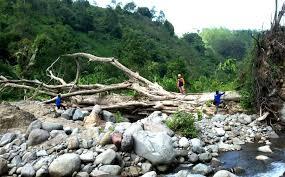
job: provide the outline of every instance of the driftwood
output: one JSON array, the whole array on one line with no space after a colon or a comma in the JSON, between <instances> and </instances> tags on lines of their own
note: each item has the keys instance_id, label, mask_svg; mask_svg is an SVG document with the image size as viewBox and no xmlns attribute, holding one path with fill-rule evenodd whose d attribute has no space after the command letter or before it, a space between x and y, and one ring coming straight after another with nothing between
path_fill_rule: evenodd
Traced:
<instances>
[{"instance_id":1,"label":"driftwood","mask_svg":"<svg viewBox=\"0 0 285 177\"><path fill-rule=\"evenodd\" d=\"M127 111L134 114L140 114L157 110L167 113L172 113L178 110L193 111L195 107L203 105L204 103L213 99L213 93L194 94L184 95L167 91L162 87L156 83L154 83L134 72L122 64L115 58L104 58L85 53L66 54L64 56L75 60L77 68L75 79L69 83L64 80L64 79L54 75L51 68L63 57L58 57L46 70L46 75L58 84L56 85L50 85L38 80L27 80L23 79L19 80L12 80L0 75L0 86L3 88L10 87L24 89L51 96L52 98L43 102L46 103L50 103L54 102L58 93L61 92L61 97L64 99L69 99L78 106L85 107L92 106L99 103L97 99L90 99L90 95L125 89L136 91L141 96L139 101L129 100L114 104L109 104L102 105L102 108L108 110L114 110ZM77 83L80 77L80 66L79 59L86 58L91 62L99 62L108 63L125 73L129 80L122 83L107 85L98 84L82 85ZM239 101L240 95L234 92L229 92L224 96L224 100Z\"/></svg>"}]
</instances>

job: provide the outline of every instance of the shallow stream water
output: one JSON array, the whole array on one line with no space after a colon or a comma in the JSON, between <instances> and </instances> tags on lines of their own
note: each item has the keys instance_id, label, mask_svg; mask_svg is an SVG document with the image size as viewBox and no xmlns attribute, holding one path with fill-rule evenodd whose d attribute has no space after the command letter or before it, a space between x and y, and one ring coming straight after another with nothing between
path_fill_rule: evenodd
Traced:
<instances>
[{"instance_id":1,"label":"shallow stream water","mask_svg":"<svg viewBox=\"0 0 285 177\"><path fill-rule=\"evenodd\" d=\"M282 176L285 171L285 134L279 138L270 140L272 144L270 146L273 153L265 153L257 151L257 148L265 144L259 144L255 143L243 145L241 151L237 151L227 152L220 154L219 159L223 164L222 166L226 168L242 167L246 171L241 177L278 177ZM256 160L256 156L263 155L269 157L269 160L264 161Z\"/></svg>"}]
</instances>

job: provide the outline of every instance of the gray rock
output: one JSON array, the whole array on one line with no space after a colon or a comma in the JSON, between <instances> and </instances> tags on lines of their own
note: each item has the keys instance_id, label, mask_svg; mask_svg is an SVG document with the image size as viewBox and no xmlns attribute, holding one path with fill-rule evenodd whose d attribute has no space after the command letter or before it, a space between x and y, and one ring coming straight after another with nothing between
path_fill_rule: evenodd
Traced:
<instances>
[{"instance_id":1,"label":"gray rock","mask_svg":"<svg viewBox=\"0 0 285 177\"><path fill-rule=\"evenodd\" d=\"M116 121L115 117L111 112L104 110L102 111L103 119L107 122L111 122L116 123Z\"/></svg>"},{"instance_id":2,"label":"gray rock","mask_svg":"<svg viewBox=\"0 0 285 177\"><path fill-rule=\"evenodd\" d=\"M180 170L176 175L175 173L175 177L205 177L205 176L198 174L191 174L191 172L187 170Z\"/></svg>"},{"instance_id":3,"label":"gray rock","mask_svg":"<svg viewBox=\"0 0 285 177\"><path fill-rule=\"evenodd\" d=\"M25 138L28 139L29 135L30 134L32 130L37 129L41 129L42 125L42 122L40 120L36 120L32 122L28 127L25 134Z\"/></svg>"},{"instance_id":4,"label":"gray rock","mask_svg":"<svg viewBox=\"0 0 285 177\"><path fill-rule=\"evenodd\" d=\"M65 133L68 135L70 135L72 133L72 129L69 127L65 127L63 128Z\"/></svg>"},{"instance_id":5,"label":"gray rock","mask_svg":"<svg viewBox=\"0 0 285 177\"><path fill-rule=\"evenodd\" d=\"M195 165L192 170L194 174L197 174L206 175L210 174L213 170L212 168L204 164L200 163L196 165Z\"/></svg>"},{"instance_id":6,"label":"gray rock","mask_svg":"<svg viewBox=\"0 0 285 177\"><path fill-rule=\"evenodd\" d=\"M63 130L63 125L59 124L60 123L47 122L43 122L42 125L42 129L46 130L50 132L53 130Z\"/></svg>"},{"instance_id":7,"label":"gray rock","mask_svg":"<svg viewBox=\"0 0 285 177\"><path fill-rule=\"evenodd\" d=\"M18 167L22 162L22 160L20 156L21 155L17 155L12 159L11 164L14 164L12 165Z\"/></svg>"},{"instance_id":8,"label":"gray rock","mask_svg":"<svg viewBox=\"0 0 285 177\"><path fill-rule=\"evenodd\" d=\"M49 173L51 177L58 177L73 176L71 175L75 172L77 172L80 170L81 162L79 155L73 153L69 153L60 156L57 158L50 164L49 169Z\"/></svg>"},{"instance_id":9,"label":"gray rock","mask_svg":"<svg viewBox=\"0 0 285 177\"><path fill-rule=\"evenodd\" d=\"M143 162L141 168L142 166L142 173L144 174L148 172L152 169L152 164L147 162L144 163Z\"/></svg>"},{"instance_id":10,"label":"gray rock","mask_svg":"<svg viewBox=\"0 0 285 177\"><path fill-rule=\"evenodd\" d=\"M213 177L238 177L236 175L228 171L224 170L219 170L221 171L216 172Z\"/></svg>"},{"instance_id":11,"label":"gray rock","mask_svg":"<svg viewBox=\"0 0 285 177\"><path fill-rule=\"evenodd\" d=\"M16 138L16 134L12 133L7 133L3 135L0 141L0 146L3 146L11 142Z\"/></svg>"},{"instance_id":12,"label":"gray rock","mask_svg":"<svg viewBox=\"0 0 285 177\"><path fill-rule=\"evenodd\" d=\"M6 153L7 152L5 148L1 147L3 148L0 148L0 155L2 155Z\"/></svg>"},{"instance_id":13,"label":"gray rock","mask_svg":"<svg viewBox=\"0 0 285 177\"><path fill-rule=\"evenodd\" d=\"M25 163L30 162L31 162L36 159L37 159L37 157L36 152L27 152L23 155L22 159Z\"/></svg>"},{"instance_id":14,"label":"gray rock","mask_svg":"<svg viewBox=\"0 0 285 177\"><path fill-rule=\"evenodd\" d=\"M86 162L93 162L95 158L95 156L93 152L94 151L88 151L85 153L83 152L80 156L81 161Z\"/></svg>"},{"instance_id":15,"label":"gray rock","mask_svg":"<svg viewBox=\"0 0 285 177\"><path fill-rule=\"evenodd\" d=\"M0 174L1 176L8 173L8 166L7 165L8 163L5 159L1 158L0 159Z\"/></svg>"},{"instance_id":16,"label":"gray rock","mask_svg":"<svg viewBox=\"0 0 285 177\"><path fill-rule=\"evenodd\" d=\"M201 140L197 138L192 139L190 140L192 145L192 151L199 154L199 153L203 153L204 151L204 149L203 149Z\"/></svg>"},{"instance_id":17,"label":"gray rock","mask_svg":"<svg viewBox=\"0 0 285 177\"><path fill-rule=\"evenodd\" d=\"M190 144L187 138L186 137L182 137L179 141L179 146L185 148L189 147L190 145Z\"/></svg>"},{"instance_id":18,"label":"gray rock","mask_svg":"<svg viewBox=\"0 0 285 177\"><path fill-rule=\"evenodd\" d=\"M81 170L83 172L87 172L89 175L91 173L94 168L94 166L93 168L91 164L88 164L84 166Z\"/></svg>"},{"instance_id":19,"label":"gray rock","mask_svg":"<svg viewBox=\"0 0 285 177\"><path fill-rule=\"evenodd\" d=\"M49 177L49 172L47 167L42 167L44 168L39 168L41 169L37 170L36 175L36 177Z\"/></svg>"},{"instance_id":20,"label":"gray rock","mask_svg":"<svg viewBox=\"0 0 285 177\"><path fill-rule=\"evenodd\" d=\"M31 177L35 176L36 172L32 166L31 164L27 164L22 168L21 173L21 177Z\"/></svg>"},{"instance_id":21,"label":"gray rock","mask_svg":"<svg viewBox=\"0 0 285 177\"><path fill-rule=\"evenodd\" d=\"M97 170L93 170L90 174L91 177L104 177L111 176L106 172Z\"/></svg>"},{"instance_id":22,"label":"gray rock","mask_svg":"<svg viewBox=\"0 0 285 177\"><path fill-rule=\"evenodd\" d=\"M96 157L95 164L99 164L101 163L107 165L111 164L114 160L116 157L116 153L115 151L111 149L107 149L107 150L103 152Z\"/></svg>"},{"instance_id":23,"label":"gray rock","mask_svg":"<svg viewBox=\"0 0 285 177\"><path fill-rule=\"evenodd\" d=\"M75 150L73 149L78 149L80 144L79 140L77 136L70 136L72 137L68 138L68 146L67 144L68 149Z\"/></svg>"},{"instance_id":24,"label":"gray rock","mask_svg":"<svg viewBox=\"0 0 285 177\"><path fill-rule=\"evenodd\" d=\"M195 153L192 153L188 155L188 158L189 162L194 163L195 163L199 160L199 156Z\"/></svg>"},{"instance_id":25,"label":"gray rock","mask_svg":"<svg viewBox=\"0 0 285 177\"><path fill-rule=\"evenodd\" d=\"M207 162L211 161L212 157L211 153L207 152L204 153L200 154L199 155L199 160L202 162Z\"/></svg>"},{"instance_id":26,"label":"gray rock","mask_svg":"<svg viewBox=\"0 0 285 177\"><path fill-rule=\"evenodd\" d=\"M146 131L139 131L133 135L134 141L134 149L136 154L143 157L151 162L156 165L157 164L167 164L171 163L174 159L175 155L175 152L172 144L172 140L171 137L166 134L162 133L154 133Z\"/></svg>"},{"instance_id":27,"label":"gray rock","mask_svg":"<svg viewBox=\"0 0 285 177\"><path fill-rule=\"evenodd\" d=\"M142 177L157 177L157 173L154 171L150 171L152 172L148 172L141 176Z\"/></svg>"},{"instance_id":28,"label":"gray rock","mask_svg":"<svg viewBox=\"0 0 285 177\"><path fill-rule=\"evenodd\" d=\"M46 151L47 150L41 150L36 152L37 157L46 156L48 155Z\"/></svg>"},{"instance_id":29,"label":"gray rock","mask_svg":"<svg viewBox=\"0 0 285 177\"><path fill-rule=\"evenodd\" d=\"M61 114L61 118L62 117L68 120L71 120L74 113L76 109L75 108L71 108L66 110Z\"/></svg>"},{"instance_id":30,"label":"gray rock","mask_svg":"<svg viewBox=\"0 0 285 177\"><path fill-rule=\"evenodd\" d=\"M75 177L89 177L89 174L86 172L81 172L77 173Z\"/></svg>"},{"instance_id":31,"label":"gray rock","mask_svg":"<svg viewBox=\"0 0 285 177\"><path fill-rule=\"evenodd\" d=\"M273 131L269 133L269 138L271 139L275 139L279 138L279 135L274 131Z\"/></svg>"},{"instance_id":32,"label":"gray rock","mask_svg":"<svg viewBox=\"0 0 285 177\"><path fill-rule=\"evenodd\" d=\"M29 135L27 143L30 147L31 146L39 144L47 140L48 140L49 136L50 136L48 131L40 129L33 129Z\"/></svg>"},{"instance_id":33,"label":"gray rock","mask_svg":"<svg viewBox=\"0 0 285 177\"><path fill-rule=\"evenodd\" d=\"M85 116L87 116L87 114L83 112L79 109L76 109L74 113L72 119L75 121L79 121L77 120L82 121L83 121Z\"/></svg>"},{"instance_id":34,"label":"gray rock","mask_svg":"<svg viewBox=\"0 0 285 177\"><path fill-rule=\"evenodd\" d=\"M130 135L125 133L124 135L123 133L123 138L121 142L121 150L125 152L130 152L133 148L134 144L133 137Z\"/></svg>"},{"instance_id":35,"label":"gray rock","mask_svg":"<svg viewBox=\"0 0 285 177\"><path fill-rule=\"evenodd\" d=\"M110 174L113 175L119 175L121 170L121 167L117 165L104 165L100 167L99 166L99 170Z\"/></svg>"}]
</instances>

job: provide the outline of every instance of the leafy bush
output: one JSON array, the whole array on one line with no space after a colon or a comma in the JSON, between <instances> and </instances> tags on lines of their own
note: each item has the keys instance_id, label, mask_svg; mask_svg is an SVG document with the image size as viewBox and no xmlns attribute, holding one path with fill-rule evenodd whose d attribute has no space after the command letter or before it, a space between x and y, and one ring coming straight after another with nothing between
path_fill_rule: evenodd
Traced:
<instances>
[{"instance_id":1,"label":"leafy bush","mask_svg":"<svg viewBox=\"0 0 285 177\"><path fill-rule=\"evenodd\" d=\"M115 119L116 123L118 123L123 122L123 118L124 119L120 112L118 110L115 114Z\"/></svg>"},{"instance_id":2,"label":"leafy bush","mask_svg":"<svg viewBox=\"0 0 285 177\"><path fill-rule=\"evenodd\" d=\"M182 135L183 136L191 138L196 137L198 132L197 131L194 124L195 120L194 116L190 113L188 113L183 111L179 111L175 113L174 113L171 118L166 121L166 125L171 129L177 133Z\"/></svg>"}]
</instances>

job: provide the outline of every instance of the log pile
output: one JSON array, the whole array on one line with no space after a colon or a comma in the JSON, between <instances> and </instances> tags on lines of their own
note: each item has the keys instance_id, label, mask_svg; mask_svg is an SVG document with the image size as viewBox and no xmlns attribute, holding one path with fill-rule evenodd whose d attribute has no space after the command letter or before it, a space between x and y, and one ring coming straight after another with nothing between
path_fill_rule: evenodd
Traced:
<instances>
[{"instance_id":1,"label":"log pile","mask_svg":"<svg viewBox=\"0 0 285 177\"><path fill-rule=\"evenodd\" d=\"M61 57L57 58L46 70L46 75L59 84L55 85L50 85L38 80L24 80L26 79L14 80L8 79L4 76L0 76L0 84L2 88L9 87L31 90L35 92L47 95L52 98L43 102L46 103L53 103L55 100L58 93L61 93L61 97L64 99L68 99L79 107L85 107L88 109L96 104L102 105L102 108L107 110L116 111L114 110L126 111L132 114L147 114L156 110L160 110L166 113L172 113L178 110L184 110L190 112L194 111L198 107L213 99L213 93L194 94L184 95L172 92L168 92L159 85L148 80L123 65L115 58L104 58L85 53L66 54L64 56L75 60L77 67L76 77L73 82L68 83L62 78L55 76L52 71L53 66ZM129 78L127 81L120 83L108 85L96 84L82 85L77 83L80 77L80 64L79 59L83 58L87 58L91 62L109 63L126 74L125 75ZM136 92L140 95L139 99L135 100L131 98L126 100L122 100L118 102L114 101L116 96L112 95L109 101L104 103L100 102L100 93L110 92L123 89L132 90ZM225 96L225 100L238 101L240 97L236 92L228 92Z\"/></svg>"}]
</instances>

